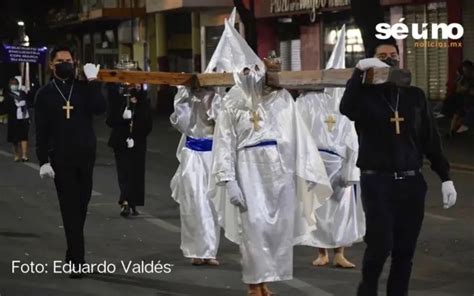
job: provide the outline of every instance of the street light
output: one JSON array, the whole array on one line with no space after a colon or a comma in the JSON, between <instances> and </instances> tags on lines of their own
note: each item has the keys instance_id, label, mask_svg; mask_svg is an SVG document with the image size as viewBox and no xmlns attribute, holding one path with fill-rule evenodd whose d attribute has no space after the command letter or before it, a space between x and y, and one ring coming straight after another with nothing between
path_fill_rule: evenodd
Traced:
<instances>
[{"instance_id":1,"label":"street light","mask_svg":"<svg viewBox=\"0 0 474 296\"><path fill-rule=\"evenodd\" d=\"M25 25L23 21L18 21L17 24L18 26L23 27Z\"/></svg>"}]
</instances>

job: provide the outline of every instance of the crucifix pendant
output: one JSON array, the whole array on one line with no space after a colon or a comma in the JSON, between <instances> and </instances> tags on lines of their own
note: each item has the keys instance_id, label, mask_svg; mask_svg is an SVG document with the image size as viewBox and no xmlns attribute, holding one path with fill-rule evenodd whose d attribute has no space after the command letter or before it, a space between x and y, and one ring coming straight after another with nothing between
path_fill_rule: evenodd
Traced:
<instances>
[{"instance_id":1,"label":"crucifix pendant","mask_svg":"<svg viewBox=\"0 0 474 296\"><path fill-rule=\"evenodd\" d=\"M394 123L395 125L396 133L397 135L400 134L400 122L403 122L405 119L403 117L399 117L399 115L398 111L395 111L395 116L391 118L390 117L390 121Z\"/></svg>"},{"instance_id":2,"label":"crucifix pendant","mask_svg":"<svg viewBox=\"0 0 474 296\"><path fill-rule=\"evenodd\" d=\"M328 116L326 120L324 121L327 125L328 126L328 130L331 132L336 122L335 117L334 119L333 115L329 115L331 116Z\"/></svg>"},{"instance_id":3,"label":"crucifix pendant","mask_svg":"<svg viewBox=\"0 0 474 296\"><path fill-rule=\"evenodd\" d=\"M260 128L260 127L258 123L260 121L262 121L262 119L259 115L257 111L253 111L252 114L252 118L250 120L253 124L255 130L259 130Z\"/></svg>"},{"instance_id":4,"label":"crucifix pendant","mask_svg":"<svg viewBox=\"0 0 474 296\"><path fill-rule=\"evenodd\" d=\"M66 119L70 119L70 111L74 109L74 107L70 105L70 101L66 101L66 106L63 106L62 109L65 110L66 114Z\"/></svg>"}]
</instances>

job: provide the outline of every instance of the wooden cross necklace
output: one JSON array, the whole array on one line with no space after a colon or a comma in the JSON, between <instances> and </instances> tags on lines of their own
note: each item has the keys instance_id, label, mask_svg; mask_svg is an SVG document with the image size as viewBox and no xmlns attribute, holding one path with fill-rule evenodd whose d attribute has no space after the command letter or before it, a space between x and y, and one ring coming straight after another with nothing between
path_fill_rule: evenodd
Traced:
<instances>
[{"instance_id":1,"label":"wooden cross necklace","mask_svg":"<svg viewBox=\"0 0 474 296\"><path fill-rule=\"evenodd\" d=\"M328 130L331 132L336 122L336 120L333 115L329 115L325 121L324 121L327 125L328 126Z\"/></svg>"},{"instance_id":2,"label":"wooden cross necklace","mask_svg":"<svg viewBox=\"0 0 474 296\"><path fill-rule=\"evenodd\" d=\"M258 131L260 128L259 124L257 123L260 121L262 121L262 119L258 113L258 111L251 111L251 117L250 121L253 123L254 129L254 130Z\"/></svg>"},{"instance_id":3,"label":"wooden cross necklace","mask_svg":"<svg viewBox=\"0 0 474 296\"><path fill-rule=\"evenodd\" d=\"M386 98L384 94L384 99L385 101L393 112L394 112L394 117L392 117L390 118L390 122L394 123L395 125L396 134L399 135L400 133L400 122L404 122L405 120L405 118L403 117L399 117L398 106L399 108L399 91L397 88L397 100L395 108L395 110L390 103Z\"/></svg>"},{"instance_id":4,"label":"wooden cross necklace","mask_svg":"<svg viewBox=\"0 0 474 296\"><path fill-rule=\"evenodd\" d=\"M55 86L57 90L65 101L66 101L66 105L61 108L66 111L66 119L70 120L70 111L74 109L74 108L70 103L71 98L74 85L74 80L72 83L68 98L66 100L66 98L56 83L56 82L53 78L53 83Z\"/></svg>"}]
</instances>

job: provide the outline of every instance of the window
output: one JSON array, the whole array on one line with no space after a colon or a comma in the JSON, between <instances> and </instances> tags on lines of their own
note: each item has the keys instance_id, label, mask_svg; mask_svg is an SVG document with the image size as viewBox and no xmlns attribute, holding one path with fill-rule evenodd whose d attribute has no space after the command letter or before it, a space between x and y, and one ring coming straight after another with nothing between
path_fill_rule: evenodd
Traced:
<instances>
[{"instance_id":1,"label":"window","mask_svg":"<svg viewBox=\"0 0 474 296\"><path fill-rule=\"evenodd\" d=\"M346 58L345 60L346 68L350 68L355 66L359 60L365 58L365 52L361 32L358 28L354 25L352 20L348 20L347 22L341 22L325 24L324 31L324 36L326 36L324 43L324 65L321 67L324 68L330 57L341 31L343 24L346 23Z\"/></svg>"}]
</instances>

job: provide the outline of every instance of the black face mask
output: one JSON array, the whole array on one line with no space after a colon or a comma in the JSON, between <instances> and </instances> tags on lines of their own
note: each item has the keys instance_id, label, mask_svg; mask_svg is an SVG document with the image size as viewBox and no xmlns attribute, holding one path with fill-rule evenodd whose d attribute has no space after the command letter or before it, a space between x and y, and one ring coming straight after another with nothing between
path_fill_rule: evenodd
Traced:
<instances>
[{"instance_id":1,"label":"black face mask","mask_svg":"<svg viewBox=\"0 0 474 296\"><path fill-rule=\"evenodd\" d=\"M397 67L398 69L399 65L399 60L391 58L392 57L389 57L383 60L382 61L391 67Z\"/></svg>"},{"instance_id":2,"label":"black face mask","mask_svg":"<svg viewBox=\"0 0 474 296\"><path fill-rule=\"evenodd\" d=\"M140 90L134 87L134 89L133 87L130 91L130 93L132 97L136 97L138 101L139 98Z\"/></svg>"},{"instance_id":3,"label":"black face mask","mask_svg":"<svg viewBox=\"0 0 474 296\"><path fill-rule=\"evenodd\" d=\"M61 79L65 79L63 80L74 78L75 71L74 66L72 63L67 62L63 62L54 65L55 67L55 75Z\"/></svg>"}]
</instances>

